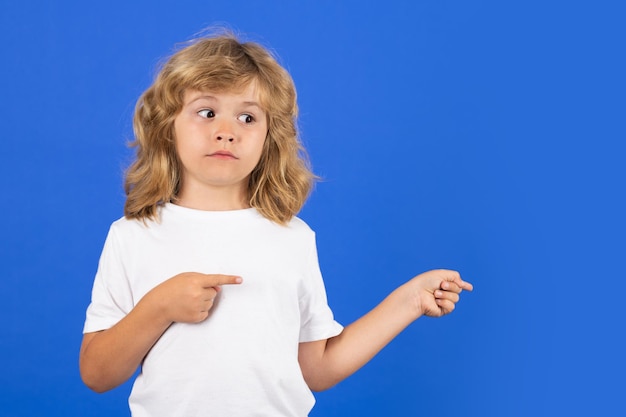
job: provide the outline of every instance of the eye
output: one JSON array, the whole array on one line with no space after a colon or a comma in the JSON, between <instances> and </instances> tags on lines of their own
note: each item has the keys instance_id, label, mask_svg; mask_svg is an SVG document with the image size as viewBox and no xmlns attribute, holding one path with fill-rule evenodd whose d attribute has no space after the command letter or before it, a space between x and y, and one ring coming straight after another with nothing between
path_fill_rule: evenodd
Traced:
<instances>
[{"instance_id":1,"label":"eye","mask_svg":"<svg viewBox=\"0 0 626 417\"><path fill-rule=\"evenodd\" d=\"M211 118L215 117L215 113L212 110L208 109L204 109L197 112L198 115L204 118Z\"/></svg>"},{"instance_id":2,"label":"eye","mask_svg":"<svg viewBox=\"0 0 626 417\"><path fill-rule=\"evenodd\" d=\"M253 116L249 114L243 114L238 117L238 120L242 122L247 124L251 123L255 120Z\"/></svg>"}]
</instances>

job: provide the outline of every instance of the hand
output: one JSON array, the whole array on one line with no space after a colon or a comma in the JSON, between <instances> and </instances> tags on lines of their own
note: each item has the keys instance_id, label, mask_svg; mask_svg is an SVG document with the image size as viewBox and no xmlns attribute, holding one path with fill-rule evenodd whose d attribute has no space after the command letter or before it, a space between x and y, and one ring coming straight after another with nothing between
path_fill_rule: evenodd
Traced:
<instances>
[{"instance_id":1,"label":"hand","mask_svg":"<svg viewBox=\"0 0 626 417\"><path fill-rule=\"evenodd\" d=\"M439 317L448 314L454 310L456 304L459 300L462 290L472 291L473 287L471 283L462 280L458 272L449 270L434 270L423 273L417 276L406 284L411 288L412 298L412 302L416 309L418 316L424 315L432 317Z\"/></svg>"},{"instance_id":2,"label":"hand","mask_svg":"<svg viewBox=\"0 0 626 417\"><path fill-rule=\"evenodd\" d=\"M221 285L241 284L242 280L239 276L212 274L204 274L193 272L185 272L177 275L160 284L148 293L146 297L157 305L159 310L168 322L197 323L204 321L213 307L215 298L221 289Z\"/></svg>"}]
</instances>

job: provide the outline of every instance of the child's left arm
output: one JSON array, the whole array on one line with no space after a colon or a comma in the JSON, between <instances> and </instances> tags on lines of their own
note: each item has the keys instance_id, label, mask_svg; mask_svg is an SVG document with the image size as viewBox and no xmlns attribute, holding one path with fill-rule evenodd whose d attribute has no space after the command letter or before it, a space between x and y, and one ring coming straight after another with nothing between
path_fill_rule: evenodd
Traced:
<instances>
[{"instance_id":1,"label":"child's left arm","mask_svg":"<svg viewBox=\"0 0 626 417\"><path fill-rule=\"evenodd\" d=\"M344 329L342 333L330 339L299 344L299 361L306 382L312 390L319 391L330 388L355 372L365 364L412 322L423 315L439 317L452 312L462 290L472 291L473 287L470 283L462 280L458 272L447 270L434 270L419 275L394 291L371 311Z\"/></svg>"}]
</instances>

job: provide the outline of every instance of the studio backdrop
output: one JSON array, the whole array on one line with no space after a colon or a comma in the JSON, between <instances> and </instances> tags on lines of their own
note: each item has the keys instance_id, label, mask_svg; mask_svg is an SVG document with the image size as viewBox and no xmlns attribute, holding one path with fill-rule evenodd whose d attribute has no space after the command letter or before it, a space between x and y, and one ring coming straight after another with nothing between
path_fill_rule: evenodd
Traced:
<instances>
[{"instance_id":1,"label":"studio backdrop","mask_svg":"<svg viewBox=\"0 0 626 417\"><path fill-rule=\"evenodd\" d=\"M124 214L123 172L132 160L132 112L138 96L150 85L158 65L175 47L210 26L224 26L273 50L294 78L298 91L300 136L320 180L300 215L315 231L328 298L337 320L346 326L371 309L392 290L419 273L432 268L456 268L476 289L464 296L454 313L441 319L420 318L355 375L319 395L311 416L558 416L623 415L625 357L623 296L625 288L625 112L624 7L621 2L541 1L520 2L408 1L145 2L4 1L0 5L0 127L0 186L5 199L0 206L0 316L4 318L0 340L0 416L128 416L129 383L104 394L95 394L82 384L78 370L78 354L95 271L109 225Z\"/></svg>"}]
</instances>

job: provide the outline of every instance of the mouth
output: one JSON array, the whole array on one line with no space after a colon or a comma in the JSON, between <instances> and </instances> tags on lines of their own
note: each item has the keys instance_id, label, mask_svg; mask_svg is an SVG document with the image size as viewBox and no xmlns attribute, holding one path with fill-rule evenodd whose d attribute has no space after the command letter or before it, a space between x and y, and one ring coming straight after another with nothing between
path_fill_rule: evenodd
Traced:
<instances>
[{"instance_id":1,"label":"mouth","mask_svg":"<svg viewBox=\"0 0 626 417\"><path fill-rule=\"evenodd\" d=\"M210 154L207 156L212 157L218 159L238 159L235 155L230 152L225 150L221 150Z\"/></svg>"}]
</instances>

